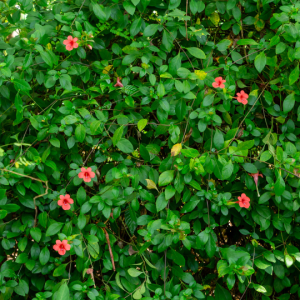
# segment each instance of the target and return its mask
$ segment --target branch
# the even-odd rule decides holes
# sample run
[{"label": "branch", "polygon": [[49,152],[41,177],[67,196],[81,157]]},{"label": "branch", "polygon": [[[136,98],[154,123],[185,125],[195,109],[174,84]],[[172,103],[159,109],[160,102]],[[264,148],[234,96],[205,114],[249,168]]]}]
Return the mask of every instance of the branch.
[{"label": "branch", "polygon": [[112,251],[110,243],[109,236],[105,228],[102,228],[105,234],[109,250],[110,255],[113,268],[114,271],[116,271],[114,260]]}]

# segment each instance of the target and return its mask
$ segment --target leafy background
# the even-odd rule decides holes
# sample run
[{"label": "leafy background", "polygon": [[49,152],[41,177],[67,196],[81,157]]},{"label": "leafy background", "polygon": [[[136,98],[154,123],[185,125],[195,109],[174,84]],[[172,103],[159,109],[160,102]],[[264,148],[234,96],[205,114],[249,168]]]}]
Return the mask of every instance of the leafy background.
[{"label": "leafy background", "polygon": [[[300,295],[299,281],[300,251],[299,179],[300,175],[299,109],[300,1],[256,0],[235,1],[163,0],[90,1],[2,0],[0,4],[0,122],[1,126],[0,145],[0,299],[92,299],[205,299],[209,300],[254,299],[297,299]],[[62,256],[52,249],[56,241],[67,239],[72,249]],[[81,167],[91,167],[96,175],[89,184],[78,177]],[[57,203],[59,196],[69,194],[74,201],[70,210],[63,210]],[[63,41],[70,35],[78,38],[79,48],[67,52]],[[250,198],[250,209],[240,208],[236,201],[243,192]],[[243,105],[233,98],[242,90],[249,94],[248,105]],[[217,76],[226,80],[225,89],[211,87]],[[252,175],[259,172],[264,177],[259,177],[257,190]],[[113,87],[120,77],[123,87]]]}]

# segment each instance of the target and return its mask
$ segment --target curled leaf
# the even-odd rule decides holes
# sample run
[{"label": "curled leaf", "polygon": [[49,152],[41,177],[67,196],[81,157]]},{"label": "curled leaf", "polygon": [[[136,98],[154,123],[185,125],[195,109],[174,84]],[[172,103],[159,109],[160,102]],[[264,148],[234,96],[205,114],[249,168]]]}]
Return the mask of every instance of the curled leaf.
[{"label": "curled leaf", "polygon": [[179,144],[176,144],[172,147],[171,152],[171,156],[178,156],[176,155],[180,154],[182,148],[182,144],[181,143],[177,143]]},{"label": "curled leaf", "polygon": [[147,183],[147,188],[150,189],[156,189],[158,191],[156,184],[150,179],[145,179]]}]

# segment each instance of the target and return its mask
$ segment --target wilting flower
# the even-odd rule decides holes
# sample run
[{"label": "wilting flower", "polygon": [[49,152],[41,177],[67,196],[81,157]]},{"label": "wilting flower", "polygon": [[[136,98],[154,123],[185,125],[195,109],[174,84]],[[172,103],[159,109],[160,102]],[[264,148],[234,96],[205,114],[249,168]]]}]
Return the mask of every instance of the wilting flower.
[{"label": "wilting flower", "polygon": [[92,50],[92,46],[89,44],[86,46],[91,50]]},{"label": "wilting flower", "polygon": [[95,175],[95,174],[89,166],[87,169],[83,167],[82,169],[81,167],[81,171],[78,175],[78,177],[82,179],[86,182],[90,182],[93,177],[94,179]]},{"label": "wilting flower", "polygon": [[64,195],[66,196],[61,195],[59,196],[60,198],[59,202],[58,200],[58,205],[63,207],[61,208],[64,210],[68,210],[72,207],[69,205],[74,203],[73,199],[71,199],[69,194]]},{"label": "wilting flower", "polygon": [[258,189],[258,178],[259,176],[263,178],[263,176],[261,173],[260,175],[258,171],[257,173],[251,174],[248,175],[252,177],[253,177],[254,181],[256,185],[257,193],[258,197],[260,197],[260,195]]},{"label": "wilting flower", "polygon": [[70,51],[74,49],[72,48],[78,48],[78,44],[77,42],[78,38],[75,37],[74,39],[72,36],[68,36],[68,38],[62,42],[64,43],[62,44],[66,45],[66,50]]},{"label": "wilting flower", "polygon": [[240,207],[242,207],[249,208],[250,206],[250,198],[245,195],[247,194],[242,193],[242,194],[239,198],[238,196],[238,201],[237,201],[234,203],[238,203]]},{"label": "wilting flower", "polygon": [[53,247],[53,248],[56,252],[57,250],[60,255],[65,255],[63,254],[67,253],[65,252],[70,250],[70,245],[69,245],[67,240],[59,241],[61,240],[56,240],[56,244]]},{"label": "wilting flower", "polygon": [[232,97],[236,99],[237,99],[238,102],[244,104],[245,106],[248,102],[248,100],[247,100],[249,96],[249,95],[242,90],[240,93],[237,93],[237,97]]},{"label": "wilting flower", "polygon": [[123,84],[121,82],[119,77],[117,77],[117,83],[113,86],[118,87],[123,87]]},{"label": "wilting flower", "polygon": [[222,77],[217,77],[216,79],[215,77],[215,82],[212,83],[212,86],[215,88],[225,88],[224,82],[225,84],[226,80],[223,80]]}]

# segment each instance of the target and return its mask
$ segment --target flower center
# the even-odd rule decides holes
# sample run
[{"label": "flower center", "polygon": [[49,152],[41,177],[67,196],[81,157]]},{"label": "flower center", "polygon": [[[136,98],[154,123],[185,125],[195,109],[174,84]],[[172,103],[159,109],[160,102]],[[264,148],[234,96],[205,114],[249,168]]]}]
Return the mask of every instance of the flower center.
[{"label": "flower center", "polygon": [[85,171],[84,176],[87,180],[89,178],[89,174],[90,173],[86,172]]},{"label": "flower center", "polygon": [[61,251],[62,250],[64,250],[64,245],[62,243],[60,246]]},{"label": "flower center", "polygon": [[65,198],[63,201],[64,206],[65,205],[69,203],[68,202]]}]

